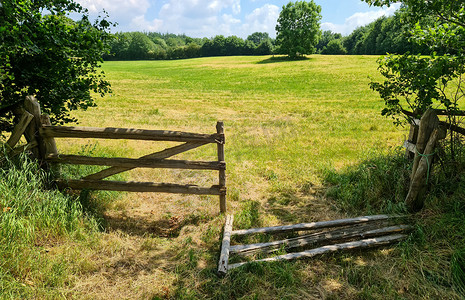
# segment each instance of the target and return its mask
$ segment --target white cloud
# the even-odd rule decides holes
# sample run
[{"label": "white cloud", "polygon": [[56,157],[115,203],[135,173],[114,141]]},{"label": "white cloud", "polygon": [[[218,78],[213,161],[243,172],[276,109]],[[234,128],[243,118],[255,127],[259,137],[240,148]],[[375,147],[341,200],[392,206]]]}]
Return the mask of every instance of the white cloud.
[{"label": "white cloud", "polygon": [[345,20],[344,24],[322,23],[321,26],[322,30],[329,30],[346,35],[350,34],[352,31],[358,27],[366,25],[383,16],[388,16],[393,14],[400,6],[400,4],[394,4],[390,7],[384,8],[377,10],[368,12],[360,13],[356,13],[351,16]]},{"label": "white cloud", "polygon": [[277,6],[269,4],[265,4],[264,6],[256,9],[252,11],[249,15],[245,16],[245,22],[242,27],[242,30],[244,37],[253,33],[254,32],[269,32],[271,37],[275,37],[275,28],[277,20],[279,16],[280,8]]},{"label": "white cloud", "polygon": [[241,21],[233,16],[240,13],[241,9],[240,4],[240,0],[170,0],[162,6],[157,19],[153,21],[159,29],[157,31],[180,34],[184,33],[193,37],[210,37],[218,34],[229,35],[233,34],[233,28]]},{"label": "white cloud", "polygon": [[128,31],[142,31],[159,32],[163,22],[161,20],[155,19],[151,21],[146,20],[144,15],[140,15],[133,18],[127,28]]},{"label": "white cloud", "polygon": [[100,13],[104,10],[109,14],[111,20],[113,20],[123,24],[131,21],[132,19],[145,14],[150,6],[149,0],[77,0],[82,6],[88,9],[90,14],[94,16]]}]

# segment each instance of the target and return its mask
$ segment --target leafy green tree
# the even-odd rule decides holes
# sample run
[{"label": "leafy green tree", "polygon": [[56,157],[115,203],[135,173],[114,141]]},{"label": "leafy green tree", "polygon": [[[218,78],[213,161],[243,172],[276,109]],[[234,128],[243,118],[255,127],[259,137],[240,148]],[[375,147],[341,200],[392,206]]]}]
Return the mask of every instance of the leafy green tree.
[{"label": "leafy green tree", "polygon": [[131,35],[131,41],[128,48],[128,58],[133,59],[149,59],[153,57],[155,50],[155,45],[146,34],[139,32],[133,32]]},{"label": "leafy green tree", "polygon": [[316,46],[317,50],[320,52],[327,46],[330,41],[337,39],[342,39],[342,35],[339,33],[333,33],[332,31],[328,30],[322,32],[322,35],[321,35],[317,45]]},{"label": "leafy green tree", "polygon": [[247,37],[246,41],[250,41],[252,42],[257,46],[265,40],[271,40],[268,33],[266,32],[255,32],[253,33]]},{"label": "leafy green tree", "polygon": [[347,50],[344,47],[342,43],[341,39],[334,39],[329,42],[326,47],[323,48],[322,53],[323,54],[339,55],[343,55],[347,54]]},{"label": "leafy green tree", "polygon": [[236,36],[230,36],[225,39],[225,43],[224,44],[225,50],[224,54],[227,55],[240,55],[244,53],[244,50],[245,44],[244,40]]},{"label": "leafy green tree", "polygon": [[[74,120],[69,115],[70,111],[80,108],[84,109],[95,105],[91,92],[102,95],[110,91],[110,85],[104,78],[103,72],[99,70],[100,64],[103,60],[102,56],[109,52],[108,42],[113,38],[108,31],[111,24],[102,17],[94,22],[90,22],[87,10],[73,0],[1,0],[0,4],[0,106],[4,106],[20,101],[28,94],[36,95],[44,112],[49,113],[54,123],[61,123]],[[3,114],[0,117],[1,129],[6,130],[11,127],[11,115]],[[75,22],[67,17],[71,14],[81,16],[79,20]]]},{"label": "leafy green tree", "polygon": [[[420,43],[427,45],[432,51],[439,51],[445,55],[438,55],[434,52],[428,56],[413,55],[407,54],[400,56],[389,55],[379,61],[381,74],[385,77],[384,82],[372,82],[371,87],[380,93],[386,105],[382,113],[386,115],[392,115],[398,122],[401,116],[399,113],[405,108],[409,108],[419,116],[428,108],[433,106],[441,106],[447,110],[458,110],[458,100],[465,96],[463,89],[463,76],[465,69],[465,3],[461,1],[438,0],[432,1],[404,0],[403,4],[413,39]],[[377,5],[388,5],[398,1],[380,0],[364,0],[370,4]]]},{"label": "leafy green tree", "polygon": [[273,48],[273,46],[271,42],[271,39],[265,39],[259,44],[255,50],[255,54],[258,55],[268,55],[272,54]]},{"label": "leafy green tree", "polygon": [[286,54],[293,59],[306,54],[313,54],[315,51],[315,46],[317,45],[320,34],[321,7],[312,0],[310,2],[302,1],[290,2],[282,8],[282,10],[278,18],[276,27],[277,35],[276,42],[279,48],[279,53]]}]

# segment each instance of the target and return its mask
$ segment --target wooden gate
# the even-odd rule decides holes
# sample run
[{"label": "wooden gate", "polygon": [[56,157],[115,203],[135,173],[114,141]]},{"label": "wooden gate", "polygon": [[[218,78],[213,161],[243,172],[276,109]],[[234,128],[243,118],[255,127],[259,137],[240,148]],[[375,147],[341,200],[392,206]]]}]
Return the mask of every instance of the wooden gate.
[{"label": "wooden gate", "polygon": [[[224,145],[225,141],[223,122],[216,122],[216,133],[210,134],[204,134],[176,131],[121,128],[103,128],[81,127],[51,126],[49,116],[41,114],[39,105],[33,97],[27,97],[21,119],[7,143],[12,149],[24,133],[28,142],[28,149],[32,149],[37,157],[47,164],[64,164],[110,166],[108,168],[82,178],[67,180],[58,178],[55,180],[59,188],[68,188],[78,190],[103,190],[141,192],[150,192],[207,195],[218,195],[220,202],[220,212],[226,212],[226,198]],[[121,139],[180,142],[182,144],[135,159],[131,158],[111,158],[58,154],[55,138],[86,138],[109,139]],[[211,170],[218,171],[219,184],[208,187],[202,187],[195,185],[184,185],[173,183],[136,182],[102,180],[110,176],[134,169],[135,168],[155,168],[201,170]],[[193,161],[169,159],[170,157],[208,144],[217,144],[217,161]]]}]

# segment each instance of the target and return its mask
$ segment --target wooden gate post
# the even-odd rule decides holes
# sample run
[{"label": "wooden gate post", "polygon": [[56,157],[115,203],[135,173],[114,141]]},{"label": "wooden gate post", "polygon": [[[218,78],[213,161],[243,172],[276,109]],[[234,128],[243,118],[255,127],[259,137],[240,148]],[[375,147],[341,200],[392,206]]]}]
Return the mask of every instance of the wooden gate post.
[{"label": "wooden gate post", "polygon": [[24,103],[24,109],[29,113],[33,115],[33,119],[29,124],[24,133],[26,139],[29,143],[36,141],[39,147],[32,149],[33,155],[43,163],[45,160],[46,151],[46,147],[39,133],[39,129],[41,126],[41,111],[40,106],[38,102],[34,96],[26,96]]},{"label": "wooden gate post", "polygon": [[[219,195],[220,203],[220,212],[225,214],[226,210],[226,179],[225,170],[226,169],[222,168],[219,171],[219,175],[220,197]],[[223,163],[224,163],[225,159],[224,150],[224,146],[225,142],[224,138],[221,140],[217,141],[218,162]],[[218,121],[216,126],[217,132],[217,133],[222,135],[223,137],[224,135],[224,125],[222,121]]]}]

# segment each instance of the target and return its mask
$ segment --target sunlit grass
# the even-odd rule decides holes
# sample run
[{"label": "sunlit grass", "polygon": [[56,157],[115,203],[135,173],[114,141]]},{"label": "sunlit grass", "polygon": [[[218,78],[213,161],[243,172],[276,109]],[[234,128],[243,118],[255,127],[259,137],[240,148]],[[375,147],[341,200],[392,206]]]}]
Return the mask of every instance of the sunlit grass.
[{"label": "sunlit grass", "polygon": [[[396,127],[379,113],[385,105],[369,87],[370,78],[380,80],[375,56],[328,56],[314,55],[305,60],[290,61],[275,57],[218,57],[168,61],[105,62],[103,68],[113,88],[113,93],[97,101],[98,106],[85,112],[75,112],[82,126],[139,128],[177,130],[204,133],[214,133],[217,120],[224,121],[226,137],[227,188],[228,212],[235,215],[235,228],[241,228],[334,219],[339,217],[382,211],[396,212],[402,209],[397,197],[379,205],[389,193],[386,189],[397,188],[401,181],[401,160],[383,161],[402,143],[405,130]],[[112,199],[102,199],[103,208],[98,206],[99,195],[90,198],[95,212],[104,214],[106,221],[98,243],[79,248],[83,256],[75,267],[72,284],[64,282],[64,294],[70,297],[96,298],[191,299],[207,298],[220,299],[310,299],[314,298],[343,299],[401,298],[414,299],[419,296],[446,298],[458,297],[449,287],[438,290],[420,275],[419,266],[412,258],[404,257],[410,248],[419,256],[421,251],[413,241],[398,248],[372,252],[331,255],[306,261],[260,265],[254,264],[232,271],[223,279],[215,274],[224,217],[218,214],[218,197],[127,193],[110,205]],[[92,147],[93,155],[137,157],[161,150],[176,143],[61,139],[56,142],[61,153],[77,153]],[[217,183],[216,172],[136,169],[117,179],[197,184],[206,186]],[[185,159],[216,160],[216,145],[208,145],[181,155]],[[69,169],[67,176],[81,177],[94,169]],[[455,252],[455,266],[462,266],[463,250]],[[336,185],[328,192],[323,185],[329,183]],[[456,267],[453,274],[460,274],[461,269]]]},{"label": "sunlit grass", "polygon": [[[311,56],[308,60],[286,61],[265,57],[222,57],[167,61],[106,62],[103,67],[113,88],[113,93],[98,101],[98,107],[76,113],[82,126],[111,127],[129,127],[178,130],[209,133],[215,132],[216,120],[222,120],[225,124],[228,186],[235,188],[242,194],[248,194],[244,187],[247,182],[262,182],[264,173],[271,171],[276,173],[280,181],[299,186],[309,182],[318,184],[321,171],[328,168],[339,168],[359,162],[372,147],[386,149],[401,144],[403,132],[392,125],[391,121],[379,115],[383,105],[376,93],[369,89],[370,76],[377,77],[375,56]],[[151,152],[160,147],[150,143],[107,141],[99,144],[117,148],[120,154],[136,157]],[[198,151],[191,155],[198,158],[215,156],[214,147],[204,147],[206,152]],[[59,147],[67,151],[77,150],[80,146],[58,143]]]}]

